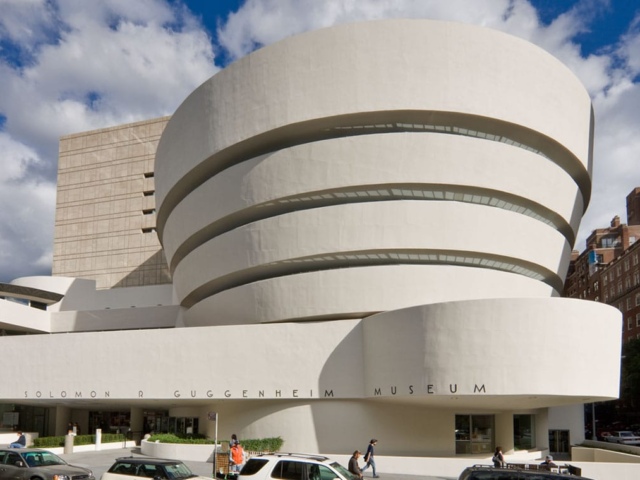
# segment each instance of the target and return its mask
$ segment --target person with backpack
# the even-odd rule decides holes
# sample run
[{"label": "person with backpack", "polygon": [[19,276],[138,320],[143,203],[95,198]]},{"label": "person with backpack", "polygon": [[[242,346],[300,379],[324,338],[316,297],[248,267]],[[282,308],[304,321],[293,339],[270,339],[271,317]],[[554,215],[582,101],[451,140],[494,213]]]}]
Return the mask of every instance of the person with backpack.
[{"label": "person with backpack", "polygon": [[365,463],[366,462],[364,466],[361,470],[362,474],[370,465],[372,468],[373,478],[380,478],[376,473],[376,466],[374,456],[374,448],[377,443],[377,439],[371,439],[366,451],[364,459]]}]

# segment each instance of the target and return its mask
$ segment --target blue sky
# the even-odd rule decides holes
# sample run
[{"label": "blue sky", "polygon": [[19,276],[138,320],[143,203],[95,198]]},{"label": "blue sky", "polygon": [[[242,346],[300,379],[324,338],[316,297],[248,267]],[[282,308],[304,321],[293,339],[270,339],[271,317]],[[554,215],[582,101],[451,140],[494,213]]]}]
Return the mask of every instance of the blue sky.
[{"label": "blue sky", "polygon": [[635,0],[137,0],[0,0],[0,203],[0,282],[19,277],[51,273],[58,139],[63,135],[171,114],[196,86],[231,62],[261,47],[295,34],[340,23],[383,18],[427,18],[465,22],[497,29],[533,42],[559,58],[581,79],[592,97],[596,119],[594,186],[591,204],[583,222],[575,248],[583,251],[586,235],[595,228],[608,225],[615,214],[626,220],[625,196],[640,183],[640,3]]}]

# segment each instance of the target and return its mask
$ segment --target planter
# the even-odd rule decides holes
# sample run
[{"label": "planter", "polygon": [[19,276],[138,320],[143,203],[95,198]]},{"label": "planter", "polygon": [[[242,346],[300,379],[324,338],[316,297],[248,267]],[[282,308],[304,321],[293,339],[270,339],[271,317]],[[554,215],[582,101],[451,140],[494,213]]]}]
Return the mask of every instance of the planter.
[{"label": "planter", "polygon": [[[128,448],[132,448],[136,446],[136,442],[131,440],[126,442],[108,443],[102,443],[99,445],[94,444],[82,445],[73,446],[73,453],[95,451],[99,451],[117,449]],[[46,450],[56,454],[64,454],[64,447],[40,447],[44,450]]]},{"label": "planter", "polygon": [[[149,442],[146,440],[141,440],[141,454],[158,458],[177,459],[185,461],[213,462],[213,458],[214,444],[184,444]],[[218,458],[227,457],[229,453],[224,453],[220,452],[222,446],[218,445]],[[228,465],[228,458],[224,463]]]}]

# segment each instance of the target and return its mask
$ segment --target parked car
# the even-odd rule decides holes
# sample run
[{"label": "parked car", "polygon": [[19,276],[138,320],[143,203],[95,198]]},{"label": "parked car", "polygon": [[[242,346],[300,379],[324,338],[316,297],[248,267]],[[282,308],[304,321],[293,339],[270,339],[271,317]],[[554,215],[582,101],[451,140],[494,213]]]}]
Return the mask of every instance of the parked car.
[{"label": "parked car", "polygon": [[0,480],[94,480],[94,476],[91,470],[81,467],[71,465],[56,455],[48,451],[40,449],[24,448],[18,449],[0,449]]},{"label": "parked car", "polygon": [[635,435],[632,431],[628,431],[613,431],[612,434],[606,437],[606,441],[616,443],[628,445],[640,445],[640,436]]},{"label": "parked car", "polygon": [[319,455],[288,453],[258,455],[249,459],[240,471],[238,480],[265,480],[272,479],[295,480],[357,480],[347,469],[337,462],[323,456]]},{"label": "parked car", "polygon": [[[569,473],[559,473],[543,469],[537,465],[520,465],[522,466],[510,465],[506,468],[500,468],[484,465],[475,465],[467,468],[459,475],[458,480],[591,480],[577,474]],[[574,467],[566,466],[568,472],[580,472]]]},{"label": "parked car", "polygon": [[101,480],[120,480],[129,479],[152,478],[158,480],[180,480],[184,479],[205,480],[211,480],[211,478],[196,475],[182,461],[145,457],[122,457],[117,459],[107,472],[102,475]]}]

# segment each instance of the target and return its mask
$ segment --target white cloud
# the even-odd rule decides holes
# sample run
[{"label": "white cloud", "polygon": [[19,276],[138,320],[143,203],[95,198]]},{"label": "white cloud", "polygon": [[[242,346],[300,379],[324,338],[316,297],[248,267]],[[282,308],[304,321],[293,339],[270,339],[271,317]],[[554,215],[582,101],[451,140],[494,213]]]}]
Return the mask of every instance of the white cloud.
[{"label": "white cloud", "polygon": [[4,172],[0,179],[0,203],[3,207],[0,211],[0,275],[6,280],[27,272],[34,274],[51,274],[51,247],[53,235],[53,216],[56,193],[55,183],[31,177],[29,172],[43,162],[33,149],[12,139],[5,132],[0,132],[0,171]]},{"label": "white cloud", "polygon": [[633,188],[640,185],[640,144],[637,133],[640,129],[640,86],[632,80],[640,73],[640,16],[632,22],[630,32],[621,38],[619,43],[587,57],[582,56],[580,46],[574,39],[581,34],[588,34],[591,28],[597,28],[597,14],[608,7],[607,0],[583,0],[545,26],[540,22],[536,11],[527,0],[479,0],[472,2],[464,0],[450,0],[446,2],[435,0],[415,1],[341,0],[318,2],[311,0],[249,0],[217,31],[221,46],[234,58],[244,55],[256,47],[269,44],[296,33],[350,21],[392,17],[425,18],[457,21],[490,27],[525,39],[542,47],[568,66],[583,83],[593,98],[596,117],[596,130],[593,193],[589,210],[583,220],[575,247],[580,250],[585,249],[585,239],[593,229],[605,226],[617,214],[626,222],[625,197]]},{"label": "white cloud", "polygon": [[27,48],[46,40],[55,28],[53,23],[53,12],[50,4],[41,0],[0,0],[0,6],[2,9],[2,15],[0,15],[0,38],[7,38],[15,42],[19,42]]},{"label": "white cloud", "polygon": [[[232,59],[293,34],[346,22],[383,18],[426,18],[460,21],[498,29],[536,43],[560,59],[583,81],[593,98],[597,124],[595,148],[594,193],[576,247],[583,249],[585,236],[594,228],[606,225],[615,214],[625,218],[625,195],[640,182],[638,167],[640,147],[636,132],[640,130],[640,89],[635,81],[640,71],[640,22],[636,19],[620,42],[584,59],[575,36],[599,28],[593,13],[607,4],[606,0],[583,0],[545,26],[539,21],[536,11],[527,0],[324,0],[247,0],[217,31],[219,46],[215,46],[198,20],[177,1],[159,0],[103,0],[94,3],[83,0],[0,0],[0,86],[0,115],[7,118],[0,134],[0,166],[6,175],[0,184],[0,198],[7,205],[0,217],[0,279],[36,271],[50,260],[51,231],[53,220],[55,169],[58,137],[65,134],[169,114],[199,84],[218,70],[214,63],[215,47],[225,51]],[[23,271],[7,270],[23,260]]]},{"label": "white cloud", "polygon": [[439,0],[332,0],[319,2],[314,0],[247,0],[238,11],[230,15],[227,22],[218,29],[218,38],[222,47],[227,50],[232,58],[240,58],[258,47],[270,44],[294,34],[339,24],[357,21],[387,18],[428,18],[458,21],[496,27],[503,25],[502,17],[510,11],[510,5],[515,4],[513,11],[527,13],[533,11],[529,4],[521,0],[510,1],[506,0],[450,0],[446,2]]},{"label": "white cloud", "polygon": [[[170,114],[193,89],[217,71],[211,39],[195,18],[179,4],[172,6],[164,0],[103,0],[99,2],[87,2],[83,0],[0,0],[0,37],[6,48],[0,54],[0,115],[6,118],[0,137],[0,161],[5,172],[16,172],[14,181],[5,180],[0,185],[3,205],[9,205],[0,217],[0,279],[9,280],[17,267],[24,275],[41,270],[51,257],[53,214],[55,202],[55,180],[58,140],[61,135]],[[41,224],[37,233],[31,224]]]}]

